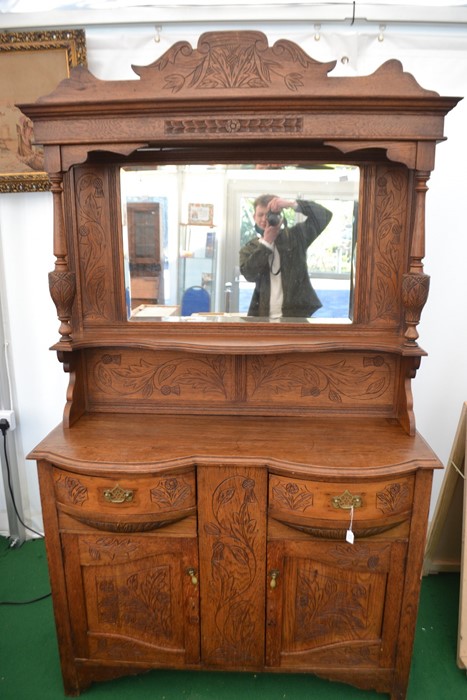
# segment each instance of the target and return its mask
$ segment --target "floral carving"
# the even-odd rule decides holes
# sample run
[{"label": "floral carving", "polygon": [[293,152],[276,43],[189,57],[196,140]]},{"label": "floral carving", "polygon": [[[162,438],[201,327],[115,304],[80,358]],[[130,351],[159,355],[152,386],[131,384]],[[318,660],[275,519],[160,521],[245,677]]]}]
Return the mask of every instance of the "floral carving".
[{"label": "floral carving", "polygon": [[63,495],[66,501],[74,504],[75,505],[82,505],[88,498],[88,489],[77,479],[73,477],[67,476],[66,477],[60,476],[56,483],[57,487]]},{"label": "floral carving", "polygon": [[171,584],[168,566],[161,566],[147,571],[136,572],[127,578],[123,584],[112,578],[97,577],[96,581],[98,598],[97,603],[100,622],[130,626],[153,637],[155,631],[168,639],[172,634],[171,623]]},{"label": "floral carving", "polygon": [[280,505],[290,510],[295,511],[299,510],[303,512],[313,505],[313,494],[304,486],[300,486],[295,482],[284,483],[283,481],[279,481],[272,487],[273,501],[278,501]]},{"label": "floral carving", "polygon": [[90,558],[95,561],[100,561],[103,559],[107,559],[111,561],[117,560],[128,559],[139,547],[133,540],[114,537],[98,537],[91,540],[83,540],[83,542],[88,548]]},{"label": "floral carving", "polygon": [[85,282],[82,286],[83,309],[85,317],[94,319],[107,318],[108,314],[106,306],[106,262],[105,258],[106,250],[105,235],[102,222],[102,202],[104,198],[103,183],[101,179],[92,174],[86,174],[79,179],[77,187],[77,199],[79,230],[79,250],[81,269]]},{"label": "floral carving", "polygon": [[406,484],[394,483],[389,485],[382,491],[376,494],[377,508],[385,513],[399,512],[410,508],[411,502],[411,498],[409,486]]},{"label": "floral carving", "polygon": [[373,318],[397,322],[399,318],[399,298],[400,280],[402,269],[402,244],[401,240],[406,210],[406,186],[405,177],[400,170],[389,170],[377,179],[376,235],[376,271],[374,297]]},{"label": "floral carving", "polygon": [[165,565],[146,572],[138,572],[129,577],[127,581],[127,589],[124,589],[124,593],[128,593],[129,603],[125,613],[125,621],[140,627],[144,630],[156,629],[168,638],[171,633],[171,586],[169,568]]},{"label": "floral carving", "polygon": [[[322,66],[326,72],[335,64],[320,64],[312,59],[297,45],[287,40],[280,40],[270,49],[264,35],[259,32],[246,32],[242,34],[223,33],[203,35],[200,41],[200,50],[193,50],[189,42],[178,42],[150,67],[134,67],[135,72],[142,77],[151,69],[158,69],[164,73],[164,87],[174,93],[187,88],[215,90],[220,89],[239,88],[256,90],[268,87],[276,80],[281,81],[287,90],[294,92],[304,85],[303,70],[311,66]],[[286,61],[296,65],[296,70],[285,67]],[[171,65],[175,66],[173,72],[167,72]]]},{"label": "floral carving", "polygon": [[151,489],[151,500],[157,504],[161,510],[172,509],[186,507],[192,504],[193,498],[193,491],[191,486],[184,481],[173,477],[169,478],[161,479],[155,487]]},{"label": "floral carving", "polygon": [[186,358],[174,359],[158,364],[146,360],[141,358],[138,363],[122,364],[121,354],[112,355],[104,354],[95,366],[95,375],[97,386],[104,392],[125,396],[140,395],[148,399],[156,391],[165,396],[172,394],[181,395],[183,386],[189,386],[204,393],[217,393],[227,397],[227,391],[224,381],[226,370],[226,357],[220,356],[201,358]]},{"label": "floral carving", "polygon": [[365,544],[356,544],[351,547],[345,544],[338,544],[329,550],[329,554],[334,557],[337,565],[341,568],[350,568],[355,569],[364,567],[371,571],[377,571],[381,566],[381,559],[385,557],[390,546],[382,548],[380,546],[377,551]]},{"label": "floral carving", "polygon": [[323,397],[334,403],[341,403],[345,397],[353,399],[366,400],[373,400],[383,395],[390,386],[391,369],[381,355],[362,358],[363,369],[358,368],[345,359],[326,363],[306,361],[276,359],[271,361],[262,357],[256,357],[252,358],[253,395],[268,386],[277,394],[281,392],[289,392],[298,388],[301,396],[316,399]]},{"label": "floral carving", "polygon": [[240,475],[236,475],[223,481],[216,489],[212,498],[212,507],[215,520],[205,524],[205,534],[213,538],[211,562],[213,590],[213,600],[216,627],[223,646],[214,651],[214,657],[233,658],[246,662],[251,660],[255,634],[255,599],[247,594],[256,576],[257,568],[255,541],[258,528],[257,523],[251,512],[251,507],[256,501],[254,480]]},{"label": "floral carving", "polygon": [[331,634],[342,637],[346,632],[350,638],[354,638],[356,631],[364,629],[366,624],[366,605],[369,597],[368,586],[343,580],[321,572],[317,570],[299,570],[296,597],[296,632],[295,637],[298,641],[319,643],[320,638]]}]

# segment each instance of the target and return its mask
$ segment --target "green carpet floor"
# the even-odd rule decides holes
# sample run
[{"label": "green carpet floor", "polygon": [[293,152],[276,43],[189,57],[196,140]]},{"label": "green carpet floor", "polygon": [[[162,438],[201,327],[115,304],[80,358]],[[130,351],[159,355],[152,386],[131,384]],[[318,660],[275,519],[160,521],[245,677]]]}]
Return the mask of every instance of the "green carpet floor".
[{"label": "green carpet floor", "polygon": [[[309,675],[153,671],[142,675],[94,685],[82,695],[83,700],[216,700],[339,700],[382,700],[388,696],[369,691],[362,691],[343,684],[328,682]],[[44,600],[26,605],[0,605],[0,700],[55,700],[64,698],[50,596]],[[467,700],[467,674],[456,666],[458,623],[459,574],[440,574],[423,578],[421,600],[408,696],[408,700]],[[0,602],[29,600],[44,595],[49,589],[47,566],[43,540],[30,541],[17,549],[9,548],[7,539],[0,537]]]}]

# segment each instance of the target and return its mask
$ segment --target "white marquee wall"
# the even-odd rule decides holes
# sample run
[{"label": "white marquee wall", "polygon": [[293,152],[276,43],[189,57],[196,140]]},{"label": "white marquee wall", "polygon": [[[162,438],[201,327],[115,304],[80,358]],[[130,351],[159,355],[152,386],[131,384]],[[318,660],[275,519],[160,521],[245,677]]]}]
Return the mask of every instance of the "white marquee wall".
[{"label": "white marquee wall", "polygon": [[[67,378],[50,347],[59,337],[54,305],[49,297],[47,276],[54,263],[52,252],[52,202],[50,193],[0,194],[0,298],[4,319],[5,352],[8,359],[17,430],[9,434],[8,450],[16,453],[21,487],[21,502],[27,523],[36,529],[42,528],[41,513],[35,466],[25,457],[38,441],[60,421],[65,400]],[[162,25],[157,42],[155,24],[86,26],[88,67],[98,77],[104,79],[127,79],[135,76],[130,66],[150,64],[177,40],[188,40],[195,46],[200,34],[213,29],[250,28],[264,30],[271,44],[280,37],[292,39],[314,58],[321,61],[337,59],[336,74],[370,74],[388,58],[397,58],[422,86],[448,96],[464,96],[467,91],[467,25],[387,23],[382,42],[379,25],[365,22],[321,25],[317,41],[314,23],[286,20],[275,23],[177,23]],[[464,267],[467,260],[467,141],[465,135],[467,104],[465,99],[446,119],[445,132],[448,140],[438,146],[436,169],[430,181],[427,198],[425,271],[432,276],[430,296],[419,327],[421,345],[428,352],[413,384],[417,427],[446,465],[463,403],[467,398],[467,275]],[[0,534],[9,534],[4,494],[0,483]],[[435,476],[432,504],[432,513],[444,474],[439,471]],[[47,13],[48,28],[54,27],[54,13]]]}]

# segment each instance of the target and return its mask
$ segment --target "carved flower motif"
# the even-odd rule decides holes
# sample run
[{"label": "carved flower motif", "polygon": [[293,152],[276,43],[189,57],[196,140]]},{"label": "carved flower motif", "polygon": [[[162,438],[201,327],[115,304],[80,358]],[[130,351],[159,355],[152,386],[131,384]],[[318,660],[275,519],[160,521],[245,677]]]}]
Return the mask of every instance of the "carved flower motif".
[{"label": "carved flower motif", "polygon": [[178,483],[177,479],[175,478],[170,478],[165,481],[165,488],[166,488],[168,492],[174,491],[177,489]]},{"label": "carved flower motif", "polygon": [[241,126],[241,125],[240,121],[236,119],[231,119],[233,120],[228,120],[226,123],[226,131],[231,132],[236,132],[240,130]]}]

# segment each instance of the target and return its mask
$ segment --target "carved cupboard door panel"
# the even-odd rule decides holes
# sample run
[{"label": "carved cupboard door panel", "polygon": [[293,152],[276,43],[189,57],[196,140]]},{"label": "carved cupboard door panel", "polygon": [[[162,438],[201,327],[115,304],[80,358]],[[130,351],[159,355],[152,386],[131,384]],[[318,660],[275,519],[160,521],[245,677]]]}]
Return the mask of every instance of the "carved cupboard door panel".
[{"label": "carved cupboard door panel", "polygon": [[239,669],[256,667],[264,665],[264,623],[265,531],[266,479],[265,470],[257,467],[198,467],[198,514],[200,546],[200,575],[202,638],[201,658],[204,665],[208,666]]},{"label": "carved cupboard door panel", "polygon": [[75,656],[94,660],[148,662],[154,665],[170,665],[194,664],[199,661],[199,599],[197,581],[197,546],[195,537],[159,537],[90,532],[79,536],[66,534],[62,535],[66,558],[66,576],[75,644]]},{"label": "carved cupboard door panel", "polygon": [[268,547],[268,570],[271,582],[267,594],[267,665],[288,668],[351,666],[377,669],[393,667],[394,663],[403,584],[406,547],[405,541],[381,541],[359,540],[354,545],[335,541],[272,541]]}]

